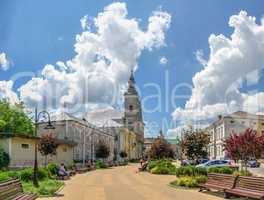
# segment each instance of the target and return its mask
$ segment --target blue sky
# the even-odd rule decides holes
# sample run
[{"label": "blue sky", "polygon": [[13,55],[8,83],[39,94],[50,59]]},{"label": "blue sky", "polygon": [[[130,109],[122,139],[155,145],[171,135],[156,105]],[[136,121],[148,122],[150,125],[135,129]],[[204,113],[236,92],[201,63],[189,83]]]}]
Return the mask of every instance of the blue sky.
[{"label": "blue sky", "polygon": [[[145,88],[144,84],[151,82],[158,84],[163,92],[165,91],[165,74],[169,73],[169,94],[174,86],[181,83],[187,83],[192,85],[192,79],[195,74],[205,68],[196,59],[195,52],[200,49],[203,50],[205,59],[208,59],[210,52],[208,41],[209,36],[213,33],[217,35],[222,34],[228,37],[233,33],[234,29],[228,26],[229,17],[233,15],[238,15],[241,10],[245,10],[249,16],[255,16],[258,25],[264,13],[264,4],[262,0],[229,1],[227,0],[206,0],[202,1],[190,0],[160,0],[144,1],[135,0],[131,1],[121,1],[126,3],[128,14],[128,18],[138,18],[141,30],[147,30],[148,19],[154,10],[160,10],[168,12],[171,16],[171,23],[169,28],[165,34],[165,40],[166,46],[159,48],[155,48],[151,51],[144,50],[138,60],[139,67],[135,74],[137,84],[140,89],[142,98],[154,93],[153,89]],[[54,64],[58,61],[67,61],[75,56],[74,47],[76,34],[83,32],[80,22],[81,18],[86,15],[92,17],[96,17],[98,13],[103,11],[104,7],[112,3],[112,1],[77,0],[73,1],[51,0],[42,1],[24,0],[2,0],[0,3],[0,53],[4,51],[11,63],[9,69],[0,71],[0,80],[10,80],[15,73],[22,72],[32,72],[37,73],[41,71],[46,64]],[[153,113],[144,112],[144,119],[148,122],[156,122],[161,126],[162,119],[172,120],[171,116],[176,108],[171,105],[165,110],[165,93],[162,97],[162,109]],[[19,80],[14,83],[14,90],[15,90],[32,78],[28,77]],[[179,107],[184,108],[187,99],[177,99],[175,103]],[[191,90],[181,89],[176,93],[182,95],[186,94],[191,95]],[[168,63],[164,65],[160,64],[160,57],[167,57]],[[261,78],[255,86],[255,89],[260,90],[263,81]],[[155,106],[156,100],[148,101],[147,107]],[[154,127],[151,133],[156,134]]]}]

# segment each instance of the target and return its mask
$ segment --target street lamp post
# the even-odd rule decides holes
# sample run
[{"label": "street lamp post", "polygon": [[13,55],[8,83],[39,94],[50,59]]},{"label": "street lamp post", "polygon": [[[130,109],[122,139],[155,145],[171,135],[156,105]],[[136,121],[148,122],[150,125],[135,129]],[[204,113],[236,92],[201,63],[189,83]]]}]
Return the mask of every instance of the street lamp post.
[{"label": "street lamp post", "polygon": [[[46,111],[42,111],[38,113],[37,108],[35,108],[35,130],[34,134],[36,138],[37,136],[37,132],[39,119],[41,114],[46,114],[48,117],[48,125],[44,128],[47,129],[56,129],[54,128],[56,127],[52,126],[50,118],[50,114]],[[38,160],[37,153],[37,140],[35,140],[34,162],[33,180],[33,184],[36,188],[37,187],[39,186],[37,177],[38,163],[37,158]]]}]

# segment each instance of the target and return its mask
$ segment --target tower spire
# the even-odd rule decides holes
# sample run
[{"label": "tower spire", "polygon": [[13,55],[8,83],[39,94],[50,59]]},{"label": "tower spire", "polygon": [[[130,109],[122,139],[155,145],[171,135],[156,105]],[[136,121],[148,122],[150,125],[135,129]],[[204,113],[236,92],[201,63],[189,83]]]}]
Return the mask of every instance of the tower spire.
[{"label": "tower spire", "polygon": [[129,77],[129,82],[135,84],[134,73],[133,69],[131,69],[130,78]]},{"label": "tower spire", "polygon": [[136,95],[138,94],[135,87],[135,82],[134,73],[132,69],[131,72],[128,82],[128,85],[127,94],[131,94]]}]

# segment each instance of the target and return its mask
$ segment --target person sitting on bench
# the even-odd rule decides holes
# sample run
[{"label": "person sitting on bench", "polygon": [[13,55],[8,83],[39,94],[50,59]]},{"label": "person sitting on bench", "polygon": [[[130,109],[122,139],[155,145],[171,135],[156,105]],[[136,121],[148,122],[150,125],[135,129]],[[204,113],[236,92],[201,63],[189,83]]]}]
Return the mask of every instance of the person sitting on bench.
[{"label": "person sitting on bench", "polygon": [[146,170],[148,165],[148,161],[144,161],[141,165],[141,166],[138,170],[139,172],[144,171]]},{"label": "person sitting on bench", "polygon": [[58,173],[58,175],[64,178],[65,177],[69,178],[67,177],[69,177],[69,173],[67,172],[65,167],[63,163],[62,163],[59,168]]}]

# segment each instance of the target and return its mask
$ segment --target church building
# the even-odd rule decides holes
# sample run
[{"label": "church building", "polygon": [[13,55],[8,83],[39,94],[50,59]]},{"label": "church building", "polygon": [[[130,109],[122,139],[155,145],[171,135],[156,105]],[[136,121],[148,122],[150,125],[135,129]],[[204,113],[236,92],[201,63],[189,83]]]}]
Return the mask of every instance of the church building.
[{"label": "church building", "polygon": [[[82,119],[73,116],[68,113],[61,113],[55,116],[52,116],[52,123],[55,127],[55,129],[48,132],[54,133],[54,136],[60,139],[69,140],[77,143],[73,151],[73,159],[76,161],[96,160],[96,147],[100,140],[102,141],[109,147],[110,153],[108,161],[120,159],[120,152],[125,151],[128,155],[127,159],[137,159],[141,157],[143,153],[144,135],[144,125],[140,98],[136,89],[136,84],[132,70],[128,83],[128,88],[124,95],[124,109],[123,111],[104,109],[92,111],[84,115]],[[42,135],[46,133],[45,127],[46,123],[43,122],[38,124],[38,136]]]}]

